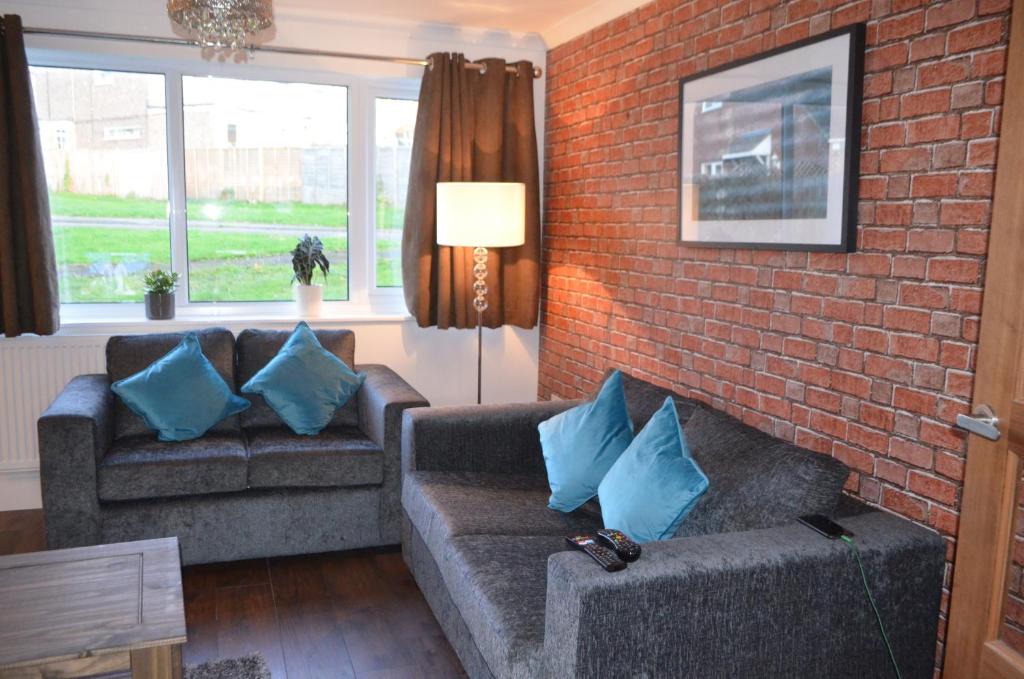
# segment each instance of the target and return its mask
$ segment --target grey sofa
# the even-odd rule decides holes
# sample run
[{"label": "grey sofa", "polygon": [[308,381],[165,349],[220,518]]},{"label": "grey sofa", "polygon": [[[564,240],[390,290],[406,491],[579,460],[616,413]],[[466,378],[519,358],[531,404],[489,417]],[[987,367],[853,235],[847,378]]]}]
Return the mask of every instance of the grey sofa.
[{"label": "grey sofa", "polygon": [[[141,370],[174,347],[184,335],[175,333],[111,337],[106,347],[107,373],[74,378],[38,420],[42,491],[48,547],[61,548],[177,535],[186,564],[396,544],[400,541],[400,428],[403,409],[429,403],[388,367],[380,365],[355,366],[368,375],[357,396],[338,411],[328,428],[314,437],[293,434],[259,396],[245,395],[254,404],[241,414],[221,422],[199,439],[170,443],[160,442],[141,420],[110,392],[110,383]],[[198,332],[203,352],[235,391],[275,355],[290,334],[283,331],[245,330],[236,338],[227,329],[213,328]],[[349,330],[316,331],[320,344],[354,367],[355,337]]]},{"label": "grey sofa", "polygon": [[[644,545],[642,558],[619,573],[606,573],[580,552],[566,551],[563,535],[600,528],[600,507],[593,501],[570,515],[551,511],[536,424],[577,402],[554,402],[503,406],[427,408],[406,411],[403,429],[403,553],[409,567],[471,677],[569,678],[573,677],[702,678],[847,677],[859,679],[894,677],[852,553],[844,542],[827,540],[793,520],[809,512],[831,513],[855,533],[874,593],[906,679],[932,677],[945,549],[937,534],[890,514],[876,511],[840,493],[849,471],[837,460],[787,444],[694,401],[675,397],[688,441],[712,484],[672,540]],[[669,392],[629,377],[624,381],[631,417],[639,430]]]}]

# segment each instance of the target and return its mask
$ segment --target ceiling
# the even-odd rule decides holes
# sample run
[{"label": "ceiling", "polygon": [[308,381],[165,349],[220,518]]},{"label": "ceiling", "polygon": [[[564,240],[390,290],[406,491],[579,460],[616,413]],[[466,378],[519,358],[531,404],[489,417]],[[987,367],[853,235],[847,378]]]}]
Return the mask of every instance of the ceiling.
[{"label": "ceiling", "polygon": [[449,24],[467,27],[494,29],[516,33],[535,33],[544,37],[549,47],[553,46],[644,4],[650,0],[372,0],[274,0],[275,11],[279,13],[334,13],[357,17],[391,18],[414,22]]}]

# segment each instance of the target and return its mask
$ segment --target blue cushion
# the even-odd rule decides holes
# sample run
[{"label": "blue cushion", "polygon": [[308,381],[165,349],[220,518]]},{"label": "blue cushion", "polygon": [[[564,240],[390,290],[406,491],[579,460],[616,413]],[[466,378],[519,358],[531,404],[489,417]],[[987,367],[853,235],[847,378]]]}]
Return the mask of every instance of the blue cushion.
[{"label": "blue cushion", "polygon": [[548,507],[564,512],[570,512],[580,507],[596,495],[601,480],[633,439],[632,426],[626,406],[621,373],[615,371],[605,382],[596,398],[592,401],[566,411],[541,423],[538,427],[551,493]]},{"label": "blue cushion", "polygon": [[621,530],[638,543],[672,538],[685,517],[708,487],[708,479],[692,457],[679,423],[674,401],[669,397],[607,473],[599,487],[599,498],[605,527]]},{"label": "blue cushion", "polygon": [[198,438],[217,423],[248,408],[251,402],[234,394],[202,351],[197,335],[189,332],[175,348],[140,372],[111,384],[112,391],[157,434],[160,441],[182,441]]},{"label": "blue cushion", "polygon": [[344,405],[356,394],[365,379],[365,374],[355,372],[339,358],[322,347],[315,334],[305,322],[300,322],[277,354],[241,388],[241,392],[261,395],[282,420],[298,435],[316,435],[329,424],[336,410]]}]

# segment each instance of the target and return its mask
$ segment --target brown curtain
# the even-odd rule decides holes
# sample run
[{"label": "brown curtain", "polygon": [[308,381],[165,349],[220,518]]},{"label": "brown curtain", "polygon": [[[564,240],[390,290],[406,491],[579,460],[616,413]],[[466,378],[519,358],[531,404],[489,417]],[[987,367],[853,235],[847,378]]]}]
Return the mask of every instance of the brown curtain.
[{"label": "brown curtain", "polygon": [[39,137],[34,109],[20,17],[6,14],[0,21],[0,334],[11,337],[25,333],[52,334],[59,329],[59,297],[47,189]]},{"label": "brown curtain", "polygon": [[523,182],[526,186],[526,232],[524,246],[490,250],[488,264],[488,308],[484,314],[484,325],[491,328],[509,324],[531,329],[537,322],[539,299],[540,246],[539,175],[536,134],[534,121],[533,66],[530,62],[513,63],[516,73],[507,73],[504,59],[484,59],[485,72],[467,69],[463,54],[431,54],[432,67],[426,68],[421,87],[413,148],[402,247],[402,267],[406,305],[421,327],[466,328],[477,326],[473,304],[472,249],[438,246],[435,241],[436,183],[447,181]]}]

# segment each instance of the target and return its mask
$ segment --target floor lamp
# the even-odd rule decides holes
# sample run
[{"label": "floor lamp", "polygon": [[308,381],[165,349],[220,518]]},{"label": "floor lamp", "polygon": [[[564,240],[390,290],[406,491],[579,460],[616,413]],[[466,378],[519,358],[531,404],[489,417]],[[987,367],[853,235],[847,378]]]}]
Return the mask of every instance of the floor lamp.
[{"label": "floor lamp", "polygon": [[477,403],[481,404],[482,388],[482,344],[483,312],[488,308],[487,295],[487,248],[513,247],[523,245],[525,236],[525,183],[489,182],[443,182],[437,184],[436,229],[436,240],[439,245],[474,248],[474,307],[477,313],[478,349],[477,372]]}]

